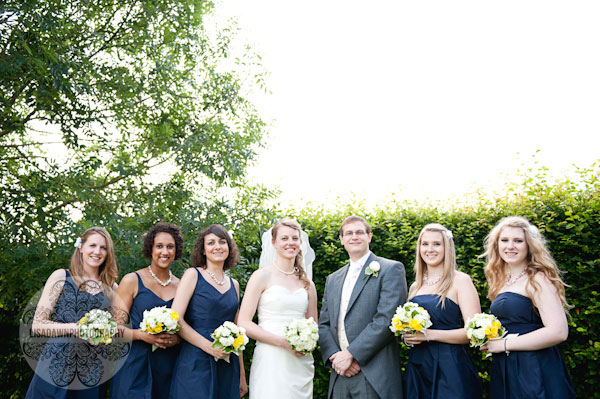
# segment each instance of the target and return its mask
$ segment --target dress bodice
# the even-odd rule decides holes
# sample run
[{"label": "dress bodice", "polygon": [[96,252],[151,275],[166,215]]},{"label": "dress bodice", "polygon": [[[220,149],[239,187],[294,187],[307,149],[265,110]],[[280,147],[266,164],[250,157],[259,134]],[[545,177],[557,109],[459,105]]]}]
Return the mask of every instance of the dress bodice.
[{"label": "dress bodice", "polygon": [[464,327],[464,325],[462,314],[459,305],[447,297],[444,300],[444,308],[439,303],[440,296],[436,294],[423,294],[412,297],[411,301],[417,303],[426,310],[427,310],[431,318],[432,325],[429,329],[446,330],[450,330]]},{"label": "dress bodice", "polygon": [[138,289],[137,294],[132,303],[130,311],[130,316],[131,326],[134,330],[140,328],[140,324],[143,319],[143,312],[146,310],[150,310],[156,307],[167,306],[169,309],[172,305],[173,299],[165,301],[144,285],[142,279],[136,271],[136,275],[138,279]]},{"label": "dress bodice", "polygon": [[185,316],[186,321],[198,332],[211,341],[210,334],[226,320],[233,321],[238,309],[238,302],[237,293],[232,279],[230,277],[230,289],[222,293],[205,280],[201,273],[196,269],[198,276],[196,287],[189,302]]},{"label": "dress bodice", "polygon": [[277,335],[283,336],[283,330],[285,325],[295,319],[304,318],[308,308],[308,295],[306,289],[300,288],[292,292],[284,286],[278,285],[273,285],[264,290],[260,298],[258,306],[258,316],[259,326]]},{"label": "dress bodice", "polygon": [[509,333],[515,333],[524,334],[538,329],[543,327],[542,320],[536,311],[530,298],[514,292],[502,292],[495,299],[491,306],[491,311],[499,320]]}]

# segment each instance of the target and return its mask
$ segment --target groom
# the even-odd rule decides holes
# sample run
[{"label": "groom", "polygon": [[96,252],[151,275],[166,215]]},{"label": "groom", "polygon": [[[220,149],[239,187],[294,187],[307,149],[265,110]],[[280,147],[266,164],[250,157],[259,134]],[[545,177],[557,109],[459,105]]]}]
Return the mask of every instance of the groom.
[{"label": "groom", "polygon": [[319,344],[325,365],[333,369],[331,373],[328,398],[333,399],[359,398],[364,399],[402,399],[402,391],[401,368],[398,343],[389,328],[390,323],[397,307],[406,301],[407,289],[404,266],[399,262],[379,257],[370,252],[369,247],[372,236],[370,225],[360,216],[349,216],[342,223],[339,237],[350,258],[350,263],[328,276],[326,283],[319,320]]}]

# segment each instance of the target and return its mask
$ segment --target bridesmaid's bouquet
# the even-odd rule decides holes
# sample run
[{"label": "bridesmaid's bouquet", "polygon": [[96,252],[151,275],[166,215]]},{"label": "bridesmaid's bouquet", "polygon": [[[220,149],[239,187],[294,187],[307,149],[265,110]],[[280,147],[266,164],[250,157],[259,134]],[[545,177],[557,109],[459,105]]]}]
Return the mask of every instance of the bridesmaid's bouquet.
[{"label": "bridesmaid's bouquet", "polygon": [[[226,353],[232,353],[239,355],[244,349],[249,340],[245,333],[245,329],[229,321],[226,321],[215,330],[211,336],[214,340],[212,347],[215,348],[220,348]],[[229,356],[223,360],[230,361]],[[219,360],[216,356],[215,361]]]},{"label": "bridesmaid's bouquet", "polygon": [[505,329],[494,315],[483,313],[476,314],[465,323],[465,327],[468,339],[469,338],[471,347],[480,347],[486,343],[491,339],[495,339],[503,337],[506,333]]},{"label": "bridesmaid's bouquet", "polygon": [[[139,326],[140,329],[145,332],[151,334],[167,333],[168,334],[174,334],[181,328],[178,322],[179,318],[178,313],[165,306],[158,307],[155,307],[149,310],[145,310],[143,313],[143,319]],[[152,351],[156,350],[158,346],[152,345]]]},{"label": "bridesmaid's bouquet", "polygon": [[414,302],[406,302],[405,304],[398,307],[389,327],[392,332],[397,336],[407,333],[414,333],[422,331],[428,328],[432,325],[428,311]]},{"label": "bridesmaid's bouquet", "polygon": [[309,319],[301,318],[292,320],[289,324],[284,327],[284,336],[293,349],[303,353],[306,355],[312,352],[316,347],[319,339],[318,326],[312,317],[308,318]]},{"label": "bridesmaid's bouquet", "polygon": [[78,321],[79,333],[79,337],[90,342],[94,345],[97,345],[101,343],[108,344],[112,343],[112,338],[117,332],[117,324],[111,313],[107,311],[99,309],[93,309],[88,312]]}]

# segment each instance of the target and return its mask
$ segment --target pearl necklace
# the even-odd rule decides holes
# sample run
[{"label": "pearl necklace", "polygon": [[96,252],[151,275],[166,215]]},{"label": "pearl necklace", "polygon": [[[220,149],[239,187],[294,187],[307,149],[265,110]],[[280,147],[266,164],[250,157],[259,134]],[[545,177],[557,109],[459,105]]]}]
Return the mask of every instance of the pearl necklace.
[{"label": "pearl necklace", "polygon": [[274,265],[277,270],[283,274],[287,275],[291,275],[295,273],[297,271],[297,267],[295,265],[292,270],[288,272],[281,270],[278,265],[274,263],[273,265]]},{"label": "pearl necklace", "polygon": [[525,268],[523,268],[523,270],[513,279],[511,279],[511,275],[510,272],[505,282],[505,285],[509,286],[513,284],[525,274]]},{"label": "pearl necklace", "polygon": [[215,274],[210,271],[206,269],[207,270],[205,270],[217,285],[223,286],[225,281],[225,276],[224,274],[223,280],[219,281],[216,276]]},{"label": "pearl necklace", "polygon": [[423,278],[424,281],[427,286],[432,286],[438,283],[441,279],[443,275],[444,274],[440,274],[435,280],[430,282],[428,279],[428,274],[429,273],[425,272]]},{"label": "pearl necklace", "polygon": [[169,268],[169,277],[167,281],[166,282],[162,282],[156,275],[153,271],[152,272],[151,266],[148,267],[150,275],[162,286],[165,287],[171,283],[172,279],[172,274],[170,270]]}]

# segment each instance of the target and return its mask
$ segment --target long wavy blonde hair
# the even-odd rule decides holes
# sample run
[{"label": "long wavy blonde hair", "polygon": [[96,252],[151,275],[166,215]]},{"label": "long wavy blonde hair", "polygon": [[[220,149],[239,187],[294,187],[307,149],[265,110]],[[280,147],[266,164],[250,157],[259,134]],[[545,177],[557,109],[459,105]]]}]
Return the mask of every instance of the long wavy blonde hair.
[{"label": "long wavy blonde hair", "polygon": [[[504,285],[507,277],[507,265],[501,257],[498,248],[498,243],[502,230],[506,227],[520,228],[524,231],[526,243],[528,247],[527,264],[525,271],[528,278],[528,284],[536,291],[541,288],[534,278],[537,272],[541,272],[549,279],[556,289],[566,314],[571,306],[567,303],[565,293],[565,284],[561,278],[561,272],[558,268],[555,261],[546,246],[546,241],[538,229],[525,218],[517,216],[510,216],[501,219],[484,240],[485,253],[481,255],[486,258],[487,263],[484,270],[488,284],[488,298],[493,301]],[[530,298],[536,307],[534,298]]]},{"label": "long wavy blonde hair", "polygon": [[[107,247],[107,255],[105,261],[100,267],[100,273],[99,277],[103,287],[103,291],[110,297],[112,298],[113,288],[118,276],[118,271],[113,242],[110,235],[107,230],[101,227],[91,227],[84,232],[81,236],[81,244],[83,245],[92,234],[99,234],[105,238]],[[70,265],[69,271],[74,280],[79,288],[84,284],[83,277],[83,262],[82,255],[80,248],[76,248],[72,255]]]},{"label": "long wavy blonde hair", "polygon": [[422,237],[425,232],[440,232],[443,240],[444,246],[443,274],[435,293],[440,296],[439,303],[444,309],[445,303],[445,299],[452,285],[456,269],[456,258],[454,242],[450,231],[444,225],[433,223],[423,227],[419,235],[416,248],[416,259],[414,267],[416,285],[413,292],[417,292],[424,284],[424,276],[427,266],[420,253],[420,249],[422,242]]},{"label": "long wavy blonde hair", "polygon": [[[306,290],[310,287],[310,281],[307,276],[303,266],[303,256],[301,248],[295,258],[294,265],[295,274],[303,283]],[[277,235],[279,229],[283,226],[291,228],[297,231],[301,238],[301,226],[295,219],[287,218],[283,218],[278,221],[272,228],[272,241],[275,242]]]}]

